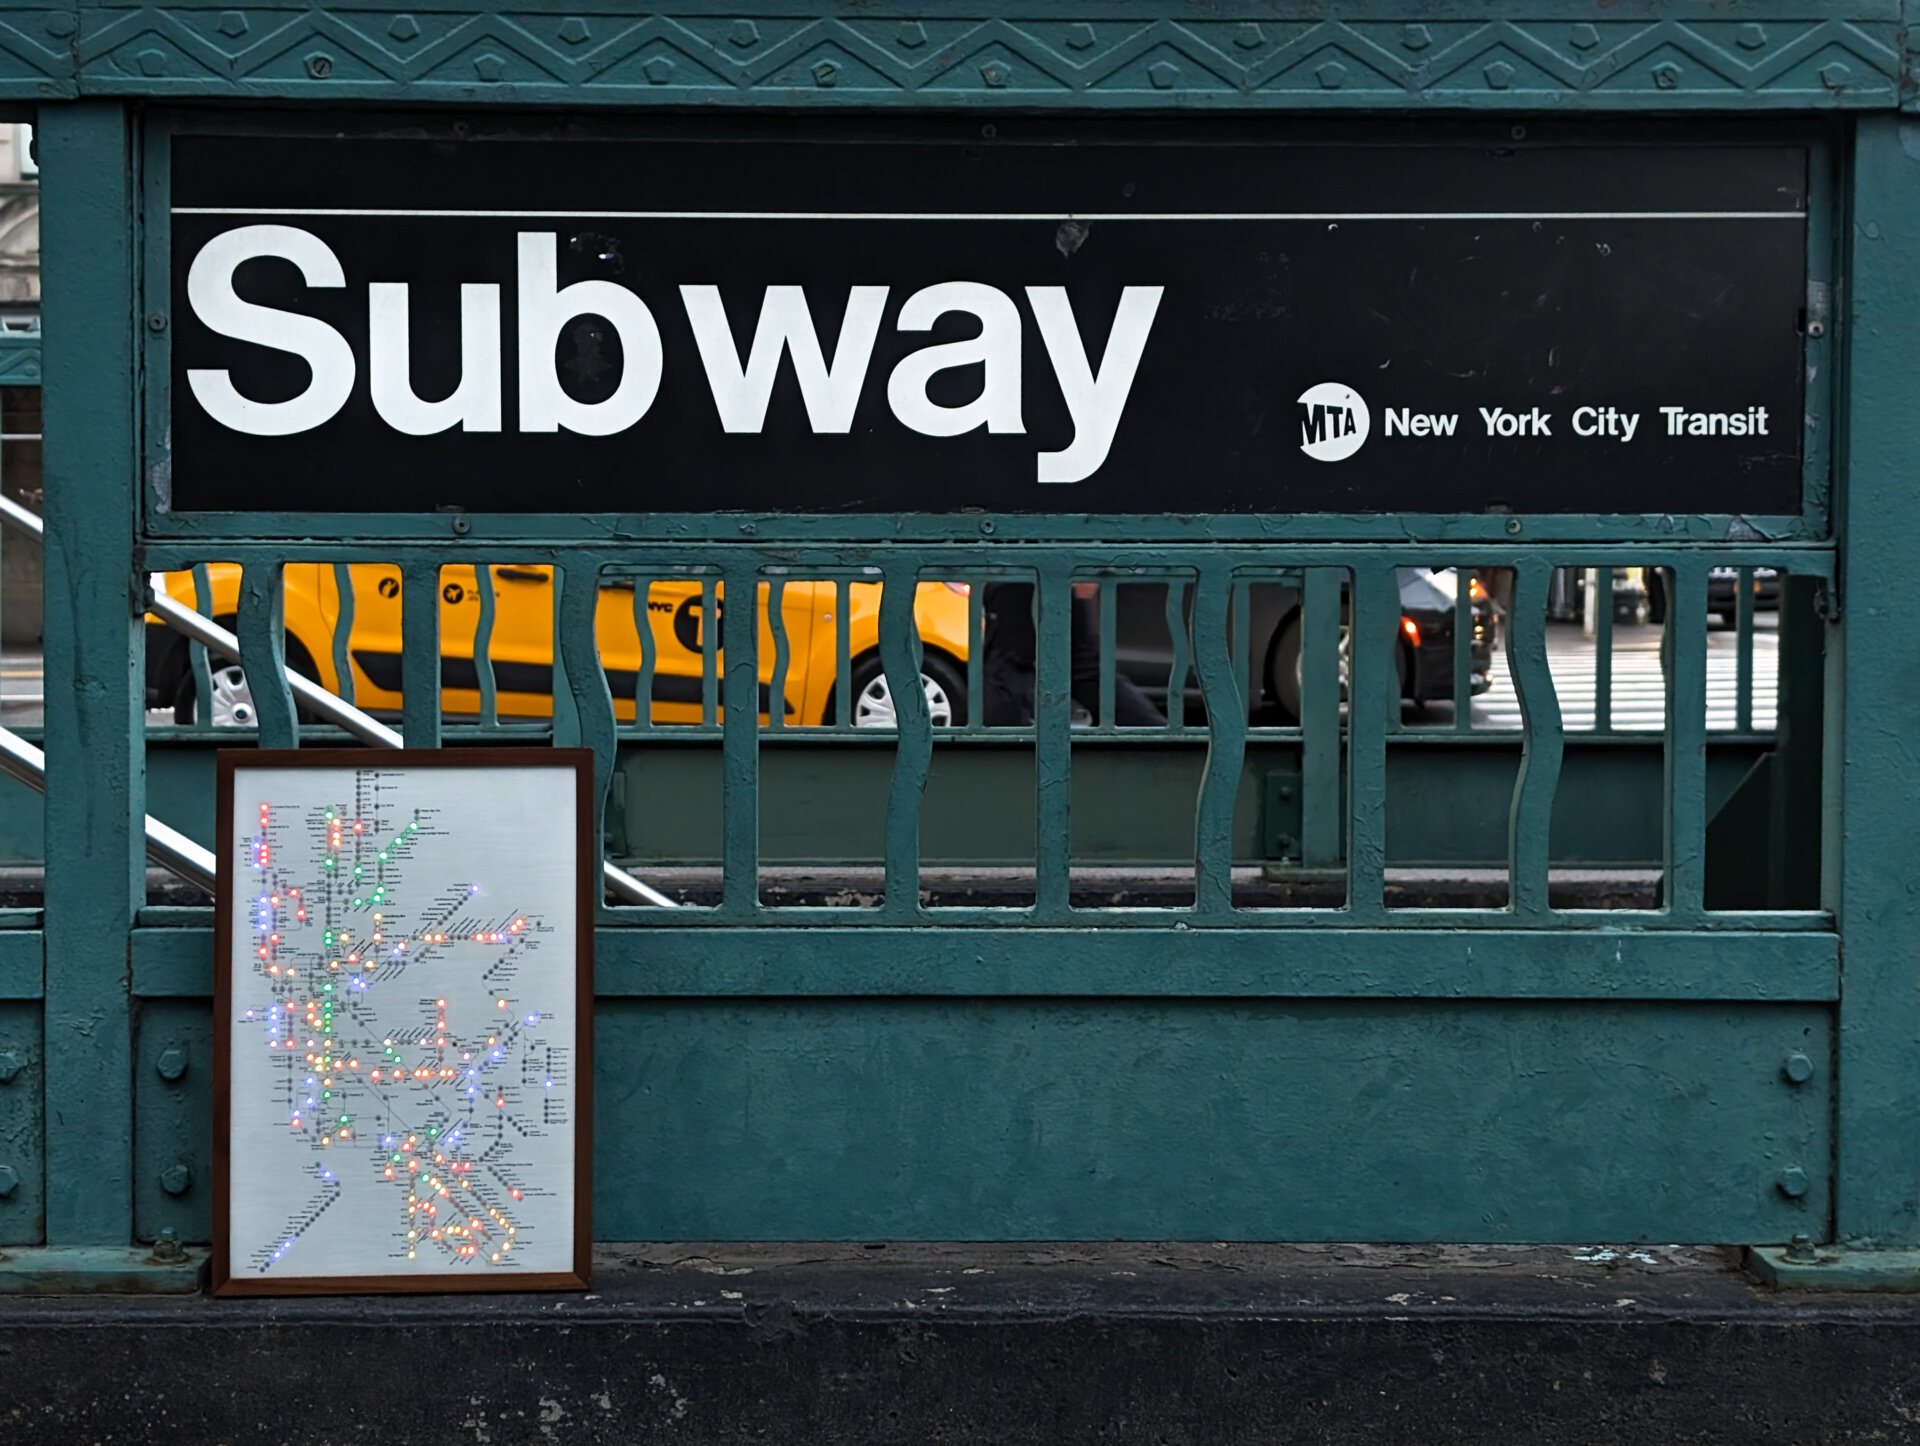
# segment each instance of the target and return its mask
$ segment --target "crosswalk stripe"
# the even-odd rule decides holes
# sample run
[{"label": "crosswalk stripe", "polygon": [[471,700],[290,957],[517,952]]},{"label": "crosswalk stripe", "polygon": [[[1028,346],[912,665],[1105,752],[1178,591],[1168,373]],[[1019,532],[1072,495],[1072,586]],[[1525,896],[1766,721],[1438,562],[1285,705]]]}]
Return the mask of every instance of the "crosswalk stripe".
[{"label": "crosswalk stripe", "polygon": [[[1666,723],[1666,679],[1657,647],[1641,642],[1613,654],[1610,696],[1612,728],[1619,731],[1662,731]],[[1548,662],[1565,729],[1573,732],[1593,729],[1598,690],[1595,653],[1590,643],[1549,634]],[[1710,641],[1707,658],[1706,727],[1709,731],[1732,731],[1738,720],[1739,683],[1737,655],[1729,638],[1723,647],[1717,638]],[[1777,636],[1755,632],[1750,687],[1753,730],[1766,733],[1775,729],[1778,709]],[[1522,726],[1522,714],[1503,652],[1494,657],[1491,688],[1473,701],[1472,721],[1476,729],[1517,730]]]}]

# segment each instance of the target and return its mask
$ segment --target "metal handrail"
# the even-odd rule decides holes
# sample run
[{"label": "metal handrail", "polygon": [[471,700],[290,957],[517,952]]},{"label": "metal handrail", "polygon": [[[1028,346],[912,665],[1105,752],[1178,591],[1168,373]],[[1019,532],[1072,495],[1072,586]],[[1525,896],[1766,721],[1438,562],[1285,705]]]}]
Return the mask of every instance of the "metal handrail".
[{"label": "metal handrail", "polygon": [[[310,679],[289,670],[284,674],[294,696],[313,714],[338,725],[362,742],[377,748],[398,749],[405,747],[402,734],[338,697]],[[149,610],[170,627],[236,664],[242,661],[237,636],[167,595],[160,573],[153,575]],[[605,885],[624,902],[678,908],[676,901],[611,863],[602,861]],[[11,523],[39,538],[45,536],[43,519],[15,501],[0,494],[0,521]],[[156,829],[194,850],[200,848],[167,826],[148,817],[148,855],[172,870],[175,866],[158,852]],[[0,769],[32,783],[14,770],[5,744],[0,742]],[[213,855],[206,853],[206,889],[213,891]],[[38,756],[40,751],[16,737],[14,743]],[[44,788],[44,758],[39,761],[39,787]]]},{"label": "metal handrail", "polygon": [[[148,859],[210,894],[216,893],[216,859],[213,853],[149,814],[145,819],[145,846]],[[46,787],[46,770],[44,752],[9,729],[0,728],[0,772],[44,794]]]}]

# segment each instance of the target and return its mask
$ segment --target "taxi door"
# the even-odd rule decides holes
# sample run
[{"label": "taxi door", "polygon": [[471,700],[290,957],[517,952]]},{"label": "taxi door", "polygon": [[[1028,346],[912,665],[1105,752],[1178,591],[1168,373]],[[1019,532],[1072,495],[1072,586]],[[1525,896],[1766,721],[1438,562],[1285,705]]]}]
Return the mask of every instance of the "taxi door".
[{"label": "taxi door", "polygon": [[[552,569],[546,564],[496,564],[490,570],[495,602],[489,647],[499,718],[551,717],[554,643]],[[643,604],[655,644],[652,720],[664,724],[697,724],[702,720],[705,629],[703,590],[699,579],[654,579]],[[349,569],[354,602],[349,647],[359,705],[373,710],[396,711],[401,707],[402,590],[399,568],[359,563]],[[481,705],[475,643],[481,615],[481,577],[472,565],[449,565],[439,575],[442,708],[451,717],[478,718]],[[602,581],[596,608],[596,639],[619,721],[632,721],[641,656],[635,619],[636,580],[610,577]],[[783,605],[791,653],[786,711],[790,721],[805,690],[806,659],[812,633],[812,588],[789,586]],[[760,713],[765,716],[773,667],[772,629],[766,615],[768,587],[760,584]],[[723,590],[716,587],[716,614],[724,614]],[[331,569],[324,569],[326,589],[332,590]]]},{"label": "taxi door", "polygon": [[[632,721],[642,655],[635,619],[636,588],[646,587],[642,605],[654,644],[654,666],[650,697],[652,722],[664,725],[692,725],[720,720],[721,706],[709,718],[705,708],[705,652],[709,627],[715,629],[716,700],[724,706],[725,653],[722,633],[726,604],[724,584],[714,584],[713,617],[708,619],[704,584],[698,578],[608,579],[603,584],[597,615],[597,633],[618,720]],[[782,712],[787,722],[797,724],[806,689],[806,665],[813,635],[815,606],[812,587],[790,583],[783,591],[781,612],[788,638],[789,666]],[[757,711],[763,724],[768,720],[776,648],[770,618],[770,586],[758,583]]]},{"label": "taxi door", "polygon": [[[493,660],[498,715],[503,718],[551,715],[552,638],[550,569],[540,565],[493,567],[494,621],[489,653]],[[374,711],[397,712],[402,704],[403,607],[401,570],[391,565],[364,563],[348,567],[352,617],[348,648],[357,705]],[[449,718],[477,718],[481,712],[474,644],[481,615],[480,579],[473,565],[452,565],[441,568],[438,580],[442,708]],[[335,620],[344,615],[331,568],[324,568],[323,581]]]}]

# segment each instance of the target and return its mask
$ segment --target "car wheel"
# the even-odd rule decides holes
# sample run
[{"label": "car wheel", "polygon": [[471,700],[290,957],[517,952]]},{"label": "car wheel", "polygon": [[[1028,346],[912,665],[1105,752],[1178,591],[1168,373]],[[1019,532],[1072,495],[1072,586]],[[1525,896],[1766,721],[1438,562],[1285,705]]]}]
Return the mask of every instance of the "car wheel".
[{"label": "car wheel", "polygon": [[[1301,715],[1302,681],[1302,619],[1297,611],[1276,636],[1269,653],[1267,667],[1267,690],[1289,722],[1298,722]],[[1339,626],[1338,669],[1341,701],[1347,700],[1351,675],[1351,625],[1343,621]]]},{"label": "car wheel", "polygon": [[[210,723],[215,728],[240,728],[257,726],[258,710],[244,671],[238,663],[208,656],[211,698]],[[183,668],[173,699],[174,722],[188,727],[197,721],[198,696],[192,667]],[[290,637],[286,643],[287,661],[290,670],[310,679],[316,679],[317,675],[303,648]],[[296,704],[296,719],[303,723],[316,721],[315,716],[307,709]],[[232,630],[232,619],[219,619],[220,625]]]},{"label": "car wheel", "polygon": [[[967,695],[965,679],[960,670],[942,656],[932,654],[924,655],[919,676],[933,727],[962,726],[967,719]],[[877,655],[870,655],[856,662],[852,675],[853,706],[851,719],[856,727],[887,728],[897,727],[897,712],[886,674]],[[837,705],[830,699],[825,721],[831,723],[837,720]]]},{"label": "car wheel", "polygon": [[[216,727],[252,727],[258,723],[257,712],[245,674],[239,664],[210,660],[210,723]],[[174,716],[176,724],[191,725],[197,720],[198,692],[193,674],[190,669],[180,680],[174,699]]]}]

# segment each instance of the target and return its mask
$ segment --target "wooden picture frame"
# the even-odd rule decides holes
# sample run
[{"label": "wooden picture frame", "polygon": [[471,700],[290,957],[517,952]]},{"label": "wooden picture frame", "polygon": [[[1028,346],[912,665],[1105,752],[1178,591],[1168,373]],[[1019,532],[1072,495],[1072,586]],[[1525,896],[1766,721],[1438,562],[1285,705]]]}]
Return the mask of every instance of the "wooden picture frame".
[{"label": "wooden picture frame", "polygon": [[[578,749],[463,748],[374,752],[359,749],[223,750],[218,754],[214,1124],[213,1289],[218,1296],[586,1289],[591,1236],[593,920],[599,895],[592,752]],[[549,935],[563,948],[562,908],[572,932],[572,966],[537,981],[548,1017],[572,989],[558,1036],[545,1034],[518,981]],[[538,897],[495,919],[488,904],[460,913],[484,889],[461,866],[486,847],[500,858],[501,899]],[[567,1133],[572,1165],[516,1184],[516,1159],[554,1152]],[[399,1024],[410,971],[431,982],[412,1010],[428,1009],[432,1025]],[[397,931],[379,907],[392,888],[401,918]],[[355,1132],[357,1104],[372,1110],[371,1134]],[[323,983],[298,979],[299,962],[310,962]],[[319,891],[290,882],[312,868]],[[482,1092],[497,1099],[499,1115],[480,1109]],[[352,798],[327,799],[350,780]],[[236,1083],[248,1090],[236,1119]],[[344,1201],[347,1215],[321,1219]],[[551,856],[521,851],[554,844]]]}]

